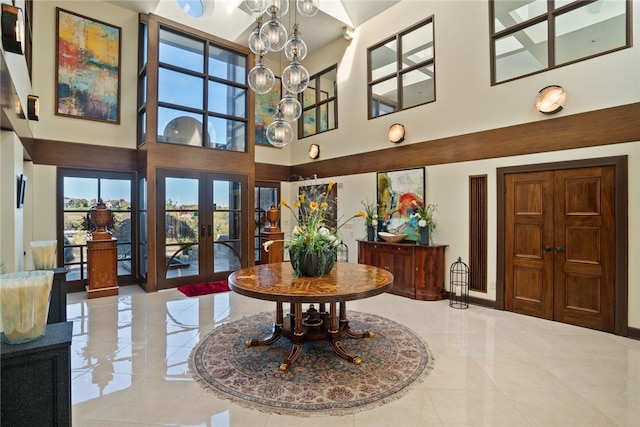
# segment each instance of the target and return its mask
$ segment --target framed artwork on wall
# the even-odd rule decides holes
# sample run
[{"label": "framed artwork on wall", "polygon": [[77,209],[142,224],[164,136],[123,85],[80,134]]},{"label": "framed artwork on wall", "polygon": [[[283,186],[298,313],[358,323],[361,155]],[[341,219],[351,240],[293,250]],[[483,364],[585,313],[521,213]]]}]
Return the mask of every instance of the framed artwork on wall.
[{"label": "framed artwork on wall", "polygon": [[377,201],[379,208],[379,230],[397,234],[407,234],[407,240],[419,241],[420,235],[417,219],[413,217],[414,211],[412,202],[424,203],[425,193],[425,168],[378,172],[376,176],[377,184]]},{"label": "framed artwork on wall", "polygon": [[72,12],[57,8],[56,39],[56,115],[107,122],[116,124],[120,123],[121,28]]},{"label": "framed artwork on wall", "polygon": [[281,81],[277,76],[273,89],[265,94],[255,94],[255,142],[257,145],[272,146],[269,142],[266,136],[266,128],[274,121],[277,110],[277,106],[281,98]]}]

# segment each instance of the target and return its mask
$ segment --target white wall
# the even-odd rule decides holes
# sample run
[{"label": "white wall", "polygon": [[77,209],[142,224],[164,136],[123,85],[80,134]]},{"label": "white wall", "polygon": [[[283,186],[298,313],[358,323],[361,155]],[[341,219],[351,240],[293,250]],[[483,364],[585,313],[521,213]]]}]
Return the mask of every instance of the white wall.
[{"label": "white wall", "polygon": [[[25,173],[23,166],[23,149],[21,141],[13,132],[5,131],[0,131],[0,264],[3,264],[4,273],[11,273],[25,270],[23,252],[25,251],[23,235],[24,213],[25,209],[17,208],[17,182],[21,174]],[[27,195],[31,190],[31,183],[28,176]],[[28,200],[25,200],[25,208],[28,206]]]},{"label": "white wall", "polygon": [[[483,0],[461,1],[434,1],[404,0],[355,30],[354,39],[349,43],[342,39],[302,61],[311,75],[333,64],[338,63],[338,90],[339,128],[294,143],[291,152],[292,164],[309,163],[307,152],[310,142],[321,146],[321,159],[335,158],[360,152],[393,147],[385,138],[389,126],[398,121],[406,126],[406,139],[403,145],[574,114],[637,102],[640,98],[640,3],[635,1],[632,9],[634,14],[633,47],[496,86],[490,86],[489,21],[489,3]],[[435,36],[436,102],[370,120],[367,119],[367,48],[433,15]],[[569,93],[564,110],[554,116],[546,116],[537,112],[534,107],[535,97],[540,89],[551,84],[560,84]]]},{"label": "white wall", "polygon": [[[40,120],[33,125],[33,135],[37,138],[130,148],[136,148],[137,59],[138,33],[139,18],[137,13],[106,2],[90,1],[34,1],[34,23],[33,27],[35,44],[33,58],[33,93],[40,96]],[[56,67],[56,7],[116,26],[121,27],[121,96],[120,125],[90,120],[85,120],[55,115]],[[91,164],[91,159],[87,159],[87,165]]]}]

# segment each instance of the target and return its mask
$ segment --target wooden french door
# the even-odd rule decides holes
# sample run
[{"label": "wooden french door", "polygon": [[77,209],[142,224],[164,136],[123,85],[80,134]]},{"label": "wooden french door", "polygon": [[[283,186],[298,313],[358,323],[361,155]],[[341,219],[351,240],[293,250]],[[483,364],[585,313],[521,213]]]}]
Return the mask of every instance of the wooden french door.
[{"label": "wooden french door", "polygon": [[505,297],[505,309],[520,313],[610,332],[614,331],[615,261],[614,183],[615,166],[604,166],[547,171],[505,174]]},{"label": "wooden french door", "polygon": [[158,211],[157,223],[158,235],[158,290],[189,284],[208,282],[226,279],[231,272],[247,266],[250,253],[248,246],[249,239],[248,220],[248,180],[246,176],[239,175],[192,171],[161,170],[158,174],[158,200],[162,201],[162,207]]}]

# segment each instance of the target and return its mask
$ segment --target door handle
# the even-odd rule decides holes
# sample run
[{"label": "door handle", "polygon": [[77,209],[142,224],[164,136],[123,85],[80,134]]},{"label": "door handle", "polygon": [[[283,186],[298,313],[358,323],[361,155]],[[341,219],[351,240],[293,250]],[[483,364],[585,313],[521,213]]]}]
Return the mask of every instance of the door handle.
[{"label": "door handle", "polygon": [[556,249],[556,251],[560,253],[564,251],[564,248],[559,246],[557,246]]},{"label": "door handle", "polygon": [[201,225],[201,232],[200,236],[203,237],[205,237],[205,225]]},{"label": "door handle", "polygon": [[552,247],[548,245],[546,246],[544,246],[544,250],[548,252],[552,250]]}]

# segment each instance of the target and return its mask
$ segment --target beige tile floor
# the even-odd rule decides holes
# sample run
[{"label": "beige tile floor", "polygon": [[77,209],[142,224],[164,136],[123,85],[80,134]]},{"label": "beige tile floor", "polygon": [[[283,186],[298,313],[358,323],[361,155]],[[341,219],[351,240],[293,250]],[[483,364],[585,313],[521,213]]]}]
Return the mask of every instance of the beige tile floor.
[{"label": "beige tile floor", "polygon": [[254,300],[230,292],[189,299],[176,290],[145,294],[138,287],[122,287],[119,296],[87,300],[84,292],[68,295],[68,319],[74,322],[72,349],[72,414],[74,426],[243,426],[289,426],[310,425],[360,427],[397,426],[606,426],[640,426],[640,341],[563,324],[476,306],[463,310],[450,308],[447,301],[423,302],[386,294],[348,304],[350,309],[378,314],[410,327],[424,338],[436,359],[435,368],[422,384],[400,399],[377,408],[348,416],[300,418],[268,414],[242,407],[208,393],[192,380],[187,362],[191,350],[205,334],[218,325],[260,312],[274,310],[273,303]]}]

